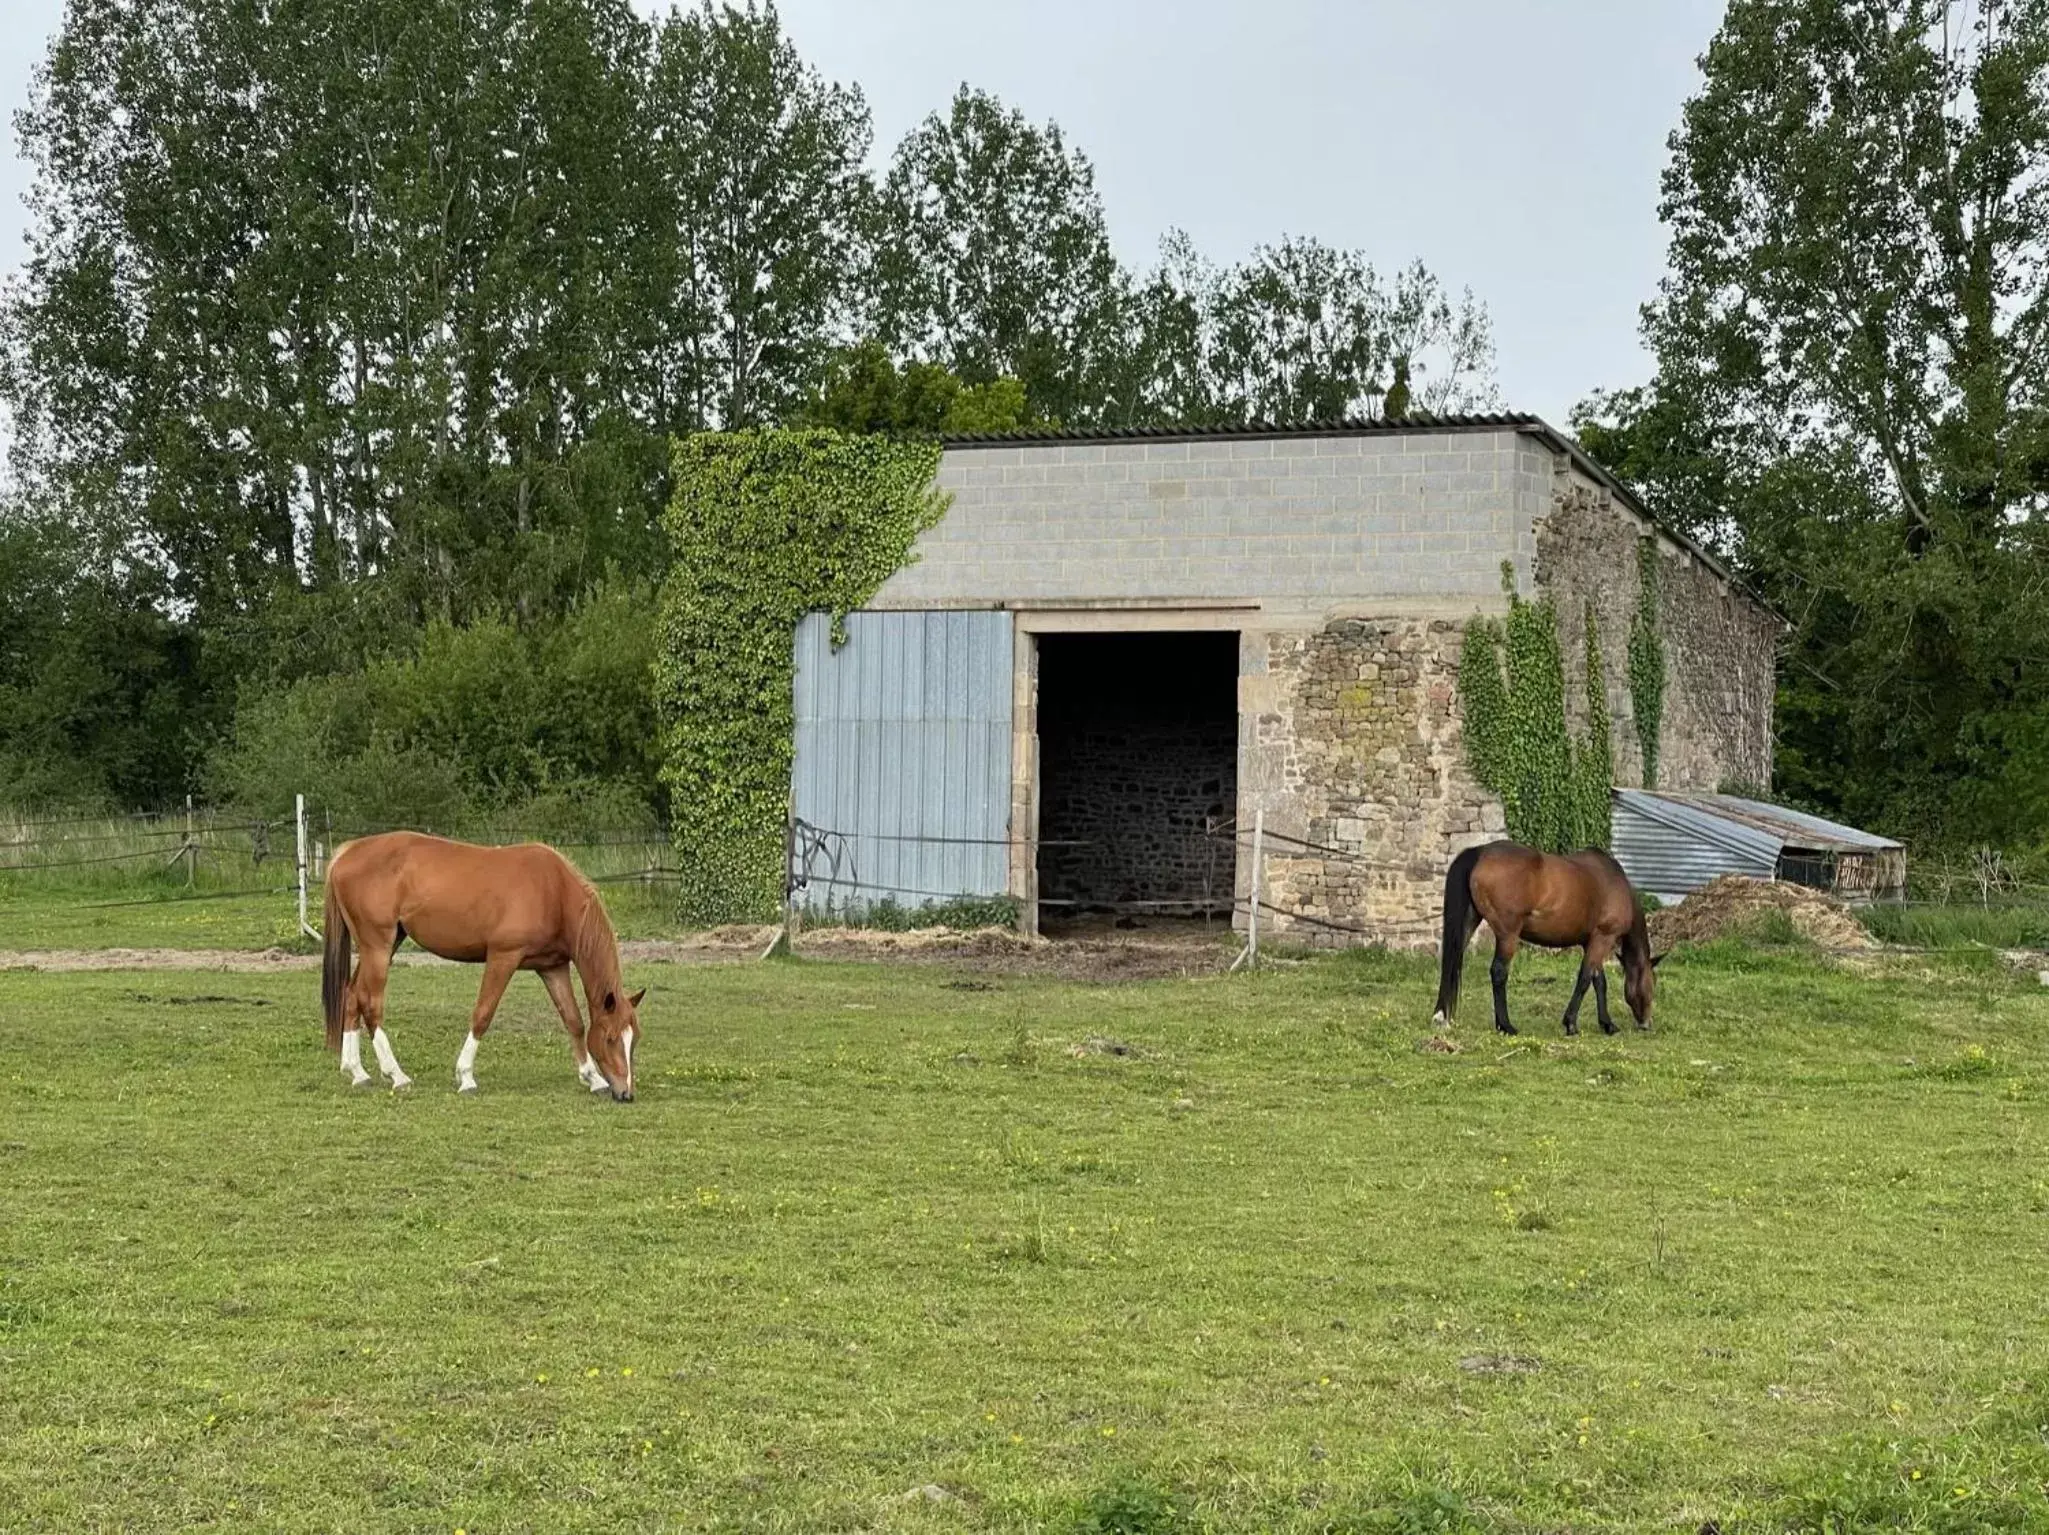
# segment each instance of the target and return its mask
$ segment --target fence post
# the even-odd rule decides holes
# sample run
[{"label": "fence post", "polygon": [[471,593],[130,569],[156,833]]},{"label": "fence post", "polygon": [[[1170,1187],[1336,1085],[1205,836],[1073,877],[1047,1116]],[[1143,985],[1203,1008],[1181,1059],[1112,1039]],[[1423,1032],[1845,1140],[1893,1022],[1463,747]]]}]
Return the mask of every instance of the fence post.
[{"label": "fence post", "polygon": [[1258,925],[1263,886],[1263,827],[1264,813],[1263,806],[1256,810],[1251,863],[1247,947],[1230,968],[1235,971],[1241,965],[1248,969],[1256,967],[1258,955]]},{"label": "fence post", "polygon": [[782,924],[761,956],[765,960],[779,954],[789,954],[799,921],[795,894],[796,872],[796,820],[794,809],[786,810],[783,876]]},{"label": "fence post", "polygon": [[307,914],[308,864],[307,855],[307,826],[303,793],[295,796],[297,904],[298,908],[298,924],[302,934],[316,938],[322,936],[309,925]]},{"label": "fence post", "polygon": [[187,887],[191,888],[195,882],[196,872],[196,844],[194,840],[193,807],[193,797],[188,793],[186,802],[184,849],[187,868]]}]

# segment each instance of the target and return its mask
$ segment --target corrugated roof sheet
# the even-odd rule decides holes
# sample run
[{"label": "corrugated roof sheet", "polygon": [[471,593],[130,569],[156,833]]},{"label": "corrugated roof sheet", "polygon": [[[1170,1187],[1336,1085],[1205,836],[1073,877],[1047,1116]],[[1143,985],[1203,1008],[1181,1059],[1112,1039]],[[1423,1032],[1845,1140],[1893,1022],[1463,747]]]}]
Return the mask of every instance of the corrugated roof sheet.
[{"label": "corrugated roof sheet", "polygon": [[1786,839],[1768,830],[1729,817],[1692,802],[1690,798],[1630,788],[1616,788],[1614,798],[1622,806],[1647,819],[1750,861],[1762,859],[1767,869],[1777,859]]},{"label": "corrugated roof sheet", "polygon": [[1399,418],[1350,417],[1292,423],[1256,421],[1230,424],[1066,428],[1024,428],[998,433],[961,434],[941,438],[943,447],[1011,446],[1034,443],[1107,443],[1188,439],[1245,440],[1300,436],[1385,435],[1539,429],[1552,431],[1541,418],[1524,412],[1440,414],[1418,413]]},{"label": "corrugated roof sheet", "polygon": [[1686,797],[1693,803],[1714,812],[1776,834],[1785,845],[1800,849],[1828,851],[1873,851],[1902,849],[1902,843],[1782,806],[1721,794],[1699,794]]}]

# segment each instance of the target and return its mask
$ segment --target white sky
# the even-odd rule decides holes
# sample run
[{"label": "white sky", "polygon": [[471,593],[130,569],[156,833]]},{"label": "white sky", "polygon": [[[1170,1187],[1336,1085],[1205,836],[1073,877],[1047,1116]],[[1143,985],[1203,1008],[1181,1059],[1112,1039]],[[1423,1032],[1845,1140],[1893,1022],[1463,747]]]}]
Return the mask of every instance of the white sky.
[{"label": "white sky", "polygon": [[[1163,230],[1179,224],[1212,259],[1234,261],[1256,243],[1293,233],[1363,250],[1385,272],[1419,256],[1455,289],[1469,284],[1494,315],[1503,403],[1562,423],[1571,405],[1593,388],[1638,382],[1650,368],[1637,336],[1637,311],[1663,272],[1664,238],[1655,211],[1666,142],[1722,10],[1721,0],[991,0],[781,0],[783,21],[805,55],[831,78],[860,83],[874,113],[878,155],[964,81],[995,93],[1036,120],[1054,118],[1094,162],[1119,254],[1133,266],[1149,266]],[[0,0],[0,100],[12,116],[62,14],[62,0]],[[0,174],[0,270],[20,262],[27,170],[16,154],[10,123]]]}]

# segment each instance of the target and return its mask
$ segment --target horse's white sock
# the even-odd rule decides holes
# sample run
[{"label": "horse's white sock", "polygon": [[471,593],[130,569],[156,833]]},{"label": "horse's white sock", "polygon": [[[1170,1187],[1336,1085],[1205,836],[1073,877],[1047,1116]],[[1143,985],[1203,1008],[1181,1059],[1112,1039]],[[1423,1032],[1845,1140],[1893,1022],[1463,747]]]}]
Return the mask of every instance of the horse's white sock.
[{"label": "horse's white sock", "polygon": [[458,1091],[470,1092],[478,1090],[474,1073],[474,1066],[478,1048],[478,1037],[472,1033],[467,1039],[458,1057],[456,1068],[458,1079]]},{"label": "horse's white sock", "polygon": [[372,1039],[373,1048],[381,1070],[394,1088],[409,1086],[412,1081],[399,1066],[385,1031],[380,1027],[373,1032]]},{"label": "horse's white sock", "polygon": [[579,1064],[579,1077],[592,1092],[608,1091],[609,1084],[603,1074],[588,1056]]},{"label": "horse's white sock", "polygon": [[361,1056],[361,1032],[353,1029],[343,1033],[341,1044],[341,1070],[352,1079],[352,1085],[363,1085],[372,1079],[363,1067]]}]

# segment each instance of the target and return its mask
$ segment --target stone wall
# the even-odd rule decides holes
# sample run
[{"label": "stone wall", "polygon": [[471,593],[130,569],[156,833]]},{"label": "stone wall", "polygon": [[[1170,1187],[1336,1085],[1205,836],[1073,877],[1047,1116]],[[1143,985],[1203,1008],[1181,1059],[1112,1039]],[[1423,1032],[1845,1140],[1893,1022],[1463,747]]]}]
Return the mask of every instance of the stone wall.
[{"label": "stone wall", "polygon": [[1573,729],[1584,723],[1584,608],[1591,597],[1600,628],[1619,785],[1642,786],[1642,757],[1628,685],[1628,639],[1640,592],[1639,541],[1656,536],[1661,634],[1667,661],[1657,788],[1712,791],[1723,785],[1769,786],[1772,765],[1776,651],[1784,627],[1778,618],[1669,537],[1657,536],[1648,522],[1561,455],[1556,464],[1550,511],[1536,527],[1535,583],[1557,601]]},{"label": "stone wall", "polygon": [[1210,836],[1209,825],[1229,819],[1236,807],[1236,721],[1227,717],[1210,723],[1091,725],[1047,735],[1041,745],[1040,896],[1050,902],[1186,901],[1198,909],[1227,909],[1233,894],[1233,857],[1230,843]]},{"label": "stone wall", "polygon": [[[1262,913],[1262,923],[1291,942],[1331,947],[1375,940],[1402,947],[1436,943],[1445,868],[1459,850],[1502,833],[1501,807],[1473,781],[1464,760],[1456,691],[1464,625],[1439,618],[1341,619],[1316,632],[1257,635],[1240,688],[1247,785],[1240,798],[1241,830],[1249,831],[1256,811],[1265,809],[1265,900],[1279,910]],[[1241,859],[1241,893],[1249,889],[1249,859]]]}]

